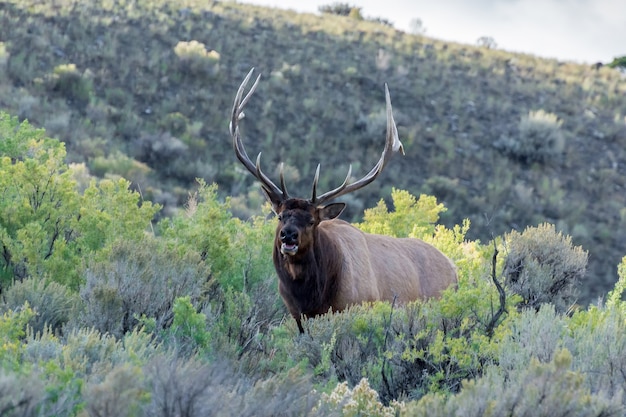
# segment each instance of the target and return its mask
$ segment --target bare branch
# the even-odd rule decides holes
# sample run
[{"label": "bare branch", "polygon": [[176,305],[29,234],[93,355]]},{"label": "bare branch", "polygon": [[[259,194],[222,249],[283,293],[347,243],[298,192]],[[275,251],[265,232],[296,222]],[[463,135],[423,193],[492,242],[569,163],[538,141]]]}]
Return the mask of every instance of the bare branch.
[{"label": "bare branch", "polygon": [[493,337],[493,332],[502,314],[506,312],[506,294],[501,284],[498,280],[496,271],[498,251],[495,239],[494,240],[494,253],[492,259],[492,280],[498,291],[499,295],[499,300],[500,304],[498,309],[493,315],[491,320],[488,324],[486,328],[486,332],[489,338]]}]

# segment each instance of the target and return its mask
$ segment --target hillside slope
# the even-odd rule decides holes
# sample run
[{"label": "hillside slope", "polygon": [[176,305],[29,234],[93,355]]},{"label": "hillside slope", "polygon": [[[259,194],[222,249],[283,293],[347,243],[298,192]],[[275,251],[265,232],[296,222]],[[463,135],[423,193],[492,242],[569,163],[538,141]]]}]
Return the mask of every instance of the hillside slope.
[{"label": "hillside slope", "polygon": [[[339,185],[351,162],[355,176],[363,175],[377,159],[384,141],[384,83],[389,83],[396,120],[407,156],[395,159],[375,183],[347,198],[351,208],[346,217],[354,218],[389,193],[391,187],[436,195],[449,209],[442,221],[451,225],[469,217],[473,223],[469,237],[483,239],[548,220],[590,252],[588,279],[581,301],[588,302],[605,293],[616,280],[616,266],[626,251],[626,79],[617,71],[450,43],[404,33],[386,26],[337,16],[315,16],[227,2],[185,1],[95,1],[57,0],[53,2],[22,0],[0,2],[0,108],[46,128],[50,135],[65,141],[72,162],[85,163],[92,174],[102,177],[121,175],[133,181],[146,198],[166,205],[166,212],[182,205],[197,176],[219,184],[222,194],[233,196],[233,210],[243,217],[259,209],[262,200],[257,186],[235,161],[227,131],[228,117],[236,88],[252,66],[264,76],[247,112],[243,134],[251,155],[263,150],[263,165],[270,174],[281,160],[286,163],[288,185],[293,194],[308,195],[316,163],[322,162],[321,190]],[[520,120],[535,111],[530,124]]]}]

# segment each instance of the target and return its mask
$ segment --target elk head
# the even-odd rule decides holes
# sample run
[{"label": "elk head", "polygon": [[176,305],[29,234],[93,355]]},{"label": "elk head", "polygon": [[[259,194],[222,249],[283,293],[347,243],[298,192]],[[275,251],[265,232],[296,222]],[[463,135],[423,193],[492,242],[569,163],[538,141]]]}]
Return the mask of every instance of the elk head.
[{"label": "elk head", "polygon": [[334,199],[364,187],[376,179],[391,158],[394,152],[400,151],[404,154],[403,147],[398,137],[397,128],[394,121],[388,88],[385,83],[387,125],[385,145],[379,160],[367,174],[357,181],[350,183],[351,175],[351,165],[342,184],[339,187],[317,196],[317,186],[321,167],[318,163],[313,182],[311,199],[291,198],[286,189],[282,163],[279,172],[280,188],[276,185],[262,172],[260,164],[261,152],[257,157],[254,164],[248,156],[239,133],[239,121],[245,117],[243,109],[256,89],[260,79],[260,74],[256,79],[249,91],[244,98],[244,91],[253,73],[253,68],[247,75],[238,89],[231,114],[230,131],[236,156],[249,172],[259,180],[263,191],[272,206],[273,211],[277,214],[279,222],[276,235],[276,244],[284,256],[298,257],[301,253],[305,253],[312,246],[314,237],[314,230],[320,222],[333,219],[339,216],[345,207],[345,203],[327,203]]}]

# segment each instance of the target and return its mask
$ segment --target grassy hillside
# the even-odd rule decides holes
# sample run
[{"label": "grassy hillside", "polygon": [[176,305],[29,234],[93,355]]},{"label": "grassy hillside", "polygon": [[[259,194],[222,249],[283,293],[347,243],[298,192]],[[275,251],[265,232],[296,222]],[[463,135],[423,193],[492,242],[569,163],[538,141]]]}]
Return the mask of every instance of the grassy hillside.
[{"label": "grassy hillside", "polygon": [[226,129],[234,92],[251,66],[263,74],[263,81],[248,108],[243,134],[251,154],[262,150],[265,170],[271,173],[281,160],[287,164],[288,185],[293,194],[308,195],[316,163],[322,162],[321,189],[337,186],[351,162],[355,177],[364,174],[378,157],[384,138],[384,82],[389,83],[398,129],[408,155],[394,160],[379,180],[348,198],[351,218],[390,194],[391,187],[437,196],[448,208],[442,219],[448,226],[469,218],[473,222],[468,237],[486,241],[492,236],[548,220],[590,252],[588,278],[581,301],[588,302],[606,293],[617,279],[616,266],[626,250],[626,79],[617,71],[449,43],[404,33],[383,25],[337,16],[314,16],[226,2],[186,1],[21,1],[0,2],[0,109],[30,121],[66,143],[70,160],[87,166],[91,174],[101,177],[124,176],[148,199],[165,205],[165,215],[183,204],[197,177],[219,184],[221,194],[233,196],[233,210],[243,218],[258,211],[262,200],[255,184],[236,164]]}]

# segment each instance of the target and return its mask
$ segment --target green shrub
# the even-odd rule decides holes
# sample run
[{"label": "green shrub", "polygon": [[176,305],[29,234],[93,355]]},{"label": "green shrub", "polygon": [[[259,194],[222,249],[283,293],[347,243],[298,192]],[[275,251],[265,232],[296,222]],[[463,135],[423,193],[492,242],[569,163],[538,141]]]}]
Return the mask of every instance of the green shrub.
[{"label": "green shrub", "polygon": [[615,57],[612,62],[608,64],[609,67],[614,68],[618,68],[625,69],[626,67],[626,55],[619,57]]},{"label": "green shrub", "polygon": [[[604,309],[592,307],[587,310],[576,312],[568,324],[568,332],[564,340],[564,345],[574,354],[573,368],[586,376],[586,385],[594,392],[604,393],[610,397],[623,394],[626,386],[626,323],[622,309],[611,307]],[[626,407],[626,398],[622,397],[623,403]]]},{"label": "green shrub", "polygon": [[172,113],[168,113],[160,123],[161,127],[167,131],[172,135],[178,137],[182,135],[187,131],[187,127],[190,123],[189,119],[179,112],[174,112]]},{"label": "green shrub", "polygon": [[46,395],[44,385],[37,374],[21,375],[16,373],[0,370],[0,410],[3,416],[12,417],[36,417],[41,415],[39,410],[42,400]]},{"label": "green shrub", "polygon": [[[133,155],[138,159],[154,166],[165,164],[170,164],[175,160],[180,158],[186,154],[188,147],[184,142],[168,133],[167,132],[156,134],[143,134],[133,142],[134,148]],[[173,176],[173,172],[167,172]]]},{"label": "green shrub", "polygon": [[[175,347],[179,352],[186,352],[191,353],[200,351],[201,352],[209,348],[209,344],[211,340],[211,335],[207,328],[207,319],[205,314],[196,311],[197,309],[192,303],[189,296],[178,297],[174,302],[173,311],[173,322],[168,332],[168,336],[174,341]],[[172,340],[168,340],[171,344]]]},{"label": "green shrub", "polygon": [[339,416],[352,417],[361,416],[384,417],[395,417],[405,408],[403,403],[394,402],[389,406],[385,406],[379,401],[377,392],[370,387],[366,378],[364,378],[351,390],[346,382],[341,383],[336,386],[330,394],[321,393],[319,408],[322,409],[325,407],[338,413]]},{"label": "green shrub", "polygon": [[246,417],[284,415],[311,416],[320,415],[312,412],[319,398],[309,379],[296,371],[287,372],[264,379],[250,379],[234,371],[233,365],[222,360],[218,360],[211,364],[204,362],[197,358],[182,360],[176,357],[158,356],[144,368],[151,400],[143,409],[143,415],[170,417],[184,415],[190,417],[212,415],[242,416]]},{"label": "green shrub", "polygon": [[511,319],[497,347],[498,364],[504,371],[518,371],[526,368],[532,357],[544,363],[549,362],[553,359],[555,352],[566,346],[564,342],[567,332],[567,321],[565,317],[557,313],[552,305],[544,305],[537,311],[529,309],[523,311],[517,316]]},{"label": "green shrub", "polygon": [[391,194],[394,210],[390,212],[384,200],[380,200],[376,207],[364,210],[364,222],[357,225],[361,230],[370,233],[382,234],[397,237],[421,237],[433,233],[435,224],[439,218],[440,213],[444,212],[445,208],[442,204],[438,204],[435,197],[422,195],[417,199],[407,191],[393,188]]},{"label": "green shrub", "polygon": [[497,416],[577,416],[622,415],[623,409],[619,396],[608,397],[602,393],[589,390],[584,383],[584,376],[571,370],[572,354],[565,348],[555,353],[554,358],[550,363],[542,363],[534,359],[522,369],[516,372],[502,372],[496,367],[489,368],[484,377],[464,382],[462,390],[456,395],[449,397],[440,394],[430,393],[417,402],[406,404],[406,415],[435,417],[440,416],[460,415],[469,417],[490,415]]},{"label": "green shrub", "polygon": [[0,317],[0,369],[11,371],[16,371],[20,369],[23,350],[22,340],[26,334],[25,330],[27,324],[35,314],[26,303],[23,307],[15,310],[10,310],[4,313]]},{"label": "green shrub", "polygon": [[179,41],[174,48],[174,52],[177,56],[182,70],[191,75],[207,75],[214,76],[218,74],[220,70],[219,62],[220,60],[220,55],[217,51],[213,50],[208,51],[204,44],[195,40],[187,41]]},{"label": "green shrub", "polygon": [[559,312],[566,312],[577,301],[578,287],[585,275],[588,253],[578,246],[573,246],[570,237],[557,232],[554,225],[545,223],[535,227],[528,227],[521,233],[514,231],[504,236],[508,252],[504,269],[505,283],[509,289],[522,297],[523,302],[519,307],[538,309],[542,303],[552,303]]},{"label": "green shrub", "polygon": [[164,219],[158,226],[164,238],[188,250],[200,253],[203,260],[209,264],[213,275],[222,288],[243,291],[251,289],[258,283],[274,277],[274,270],[271,258],[275,221],[268,221],[260,217],[255,217],[246,222],[233,218],[230,212],[230,200],[219,202],[216,185],[207,185],[201,180],[199,190],[190,196],[185,210],[181,210],[169,219]]},{"label": "green shrub", "polygon": [[562,121],[553,113],[549,113],[543,110],[531,111],[527,115],[522,117],[519,123],[517,135],[513,137],[504,137],[498,140],[494,145],[506,154],[523,163],[544,162],[554,158],[562,153],[565,145],[565,140],[563,132],[561,130]]},{"label": "green shrub", "polygon": [[[148,363],[149,359],[159,354],[159,348],[154,344],[152,335],[142,332],[127,333],[120,341],[109,335],[104,335],[92,329],[73,329],[60,339],[48,331],[35,334],[31,331],[23,338],[21,371],[37,379],[45,393],[37,397],[37,406],[41,415],[49,415],[70,416],[85,408],[95,415],[99,412],[109,415],[104,409],[108,408],[109,413],[126,413],[138,410],[138,406],[146,402],[144,381],[141,377],[141,367]],[[27,391],[30,387],[23,385],[19,389]],[[120,415],[139,415],[135,414],[118,414]]]},{"label": "green shrub", "polygon": [[21,280],[29,276],[42,277],[66,286],[72,290],[77,290],[81,281],[81,257],[101,248],[113,239],[124,238],[135,239],[145,233],[159,207],[145,201],[140,202],[140,195],[129,190],[130,183],[126,180],[93,182],[83,193],[79,194],[73,171],[63,162],[66,154],[64,145],[57,140],[46,138],[43,131],[31,127],[27,122],[19,123],[16,119],[0,113],[0,191],[3,197],[0,203],[0,238],[3,254],[0,258],[0,286],[9,287],[14,279]]},{"label": "green shrub", "polygon": [[173,316],[172,307],[178,297],[189,296],[193,303],[198,304],[210,284],[210,274],[208,266],[201,259],[200,255],[192,251],[184,252],[168,248],[164,243],[148,236],[137,241],[119,241],[87,261],[86,281],[79,291],[84,305],[84,311],[77,319],[79,324],[97,329],[102,332],[120,337],[137,326],[141,317],[155,319],[157,331],[170,326]]},{"label": "green shrub", "polygon": [[[281,301],[274,281],[269,280],[255,286],[247,292],[239,292],[232,289],[228,289],[218,297],[212,306],[212,313],[209,319],[213,350],[225,357],[238,362],[240,368],[251,374],[276,370],[273,366],[274,361],[284,356],[276,353],[276,344],[280,345],[283,339],[271,340],[272,335],[277,325],[285,319],[286,309]],[[281,337],[290,338],[294,336],[280,331]]]},{"label": "green shrub", "polygon": [[85,407],[90,416],[101,417],[122,417],[139,416],[141,408],[149,399],[149,394],[144,390],[143,376],[140,368],[127,364],[123,364],[114,368],[108,372],[102,381],[96,383],[96,381],[86,384],[83,395],[85,402]]},{"label": "green shrub", "polygon": [[[492,305],[489,301],[489,288],[485,286],[479,290],[468,285],[467,293],[462,289],[447,292],[441,301],[418,302],[406,306],[393,308],[389,303],[376,303],[372,305],[354,306],[344,312],[320,316],[303,322],[308,336],[288,341],[284,349],[289,358],[281,360],[284,367],[302,363],[325,381],[336,379],[347,382],[351,386],[356,385],[364,376],[377,392],[384,403],[400,398],[419,398],[429,392],[458,392],[462,380],[482,375],[484,365],[495,360],[495,348],[486,334],[486,323],[480,322],[488,316]],[[453,304],[457,304],[467,294],[474,300],[474,292],[481,292],[480,302],[474,304],[468,300],[463,305],[472,304],[470,308],[449,308]],[[297,331],[294,324],[289,321],[288,325],[294,335]]]},{"label": "green shrub", "polygon": [[613,290],[608,293],[607,298],[607,306],[612,307],[616,307],[626,314],[626,301],[623,300],[625,294],[626,288],[626,256],[624,256],[621,261],[617,268],[618,276],[618,280],[615,285]]},{"label": "green shrub", "polygon": [[27,122],[19,123],[16,118],[12,118],[4,114],[0,114],[0,192],[3,197],[0,203],[0,238],[3,248],[3,255],[0,259],[0,265],[4,279],[3,286],[7,286],[12,278],[22,279],[28,275],[51,274],[53,279],[63,280],[62,276],[72,274],[64,263],[64,259],[71,256],[70,244],[73,216],[77,212],[79,199],[74,189],[75,185],[70,172],[64,163],[65,149],[63,144],[55,140],[45,138],[43,130],[33,128]]},{"label": "green shrub", "polygon": [[61,338],[47,331],[40,333],[29,332],[24,339],[23,354],[24,363],[41,364],[49,363],[80,375],[96,378],[104,377],[107,372],[113,368],[128,363],[135,365],[144,365],[153,357],[161,353],[164,349],[154,341],[154,335],[146,332],[142,329],[127,333],[122,338],[118,339],[110,335],[102,334],[95,329],[85,328],[70,328]]},{"label": "green shrub", "polygon": [[29,322],[29,325],[34,332],[41,332],[47,327],[56,333],[61,331],[62,327],[70,320],[71,316],[75,311],[78,300],[77,295],[66,287],[60,284],[42,279],[28,278],[20,282],[16,282],[3,293],[3,302],[0,307],[0,311],[15,310],[27,303],[33,310],[35,314]]},{"label": "green shrub", "polygon": [[54,68],[53,74],[48,78],[48,85],[50,90],[61,95],[74,103],[78,107],[84,107],[89,103],[93,88],[92,83],[78,71],[75,64],[64,64]]},{"label": "green shrub", "polygon": [[90,161],[89,167],[93,175],[100,177],[110,177],[120,176],[136,184],[144,184],[151,171],[150,167],[143,163],[131,158],[120,152],[116,152],[107,156],[97,156]]},{"label": "green shrub", "polygon": [[349,16],[353,13],[353,9],[357,9],[360,14],[360,8],[351,5],[347,3],[336,2],[332,4],[319,6],[318,10],[324,14],[331,14],[343,16]]}]

